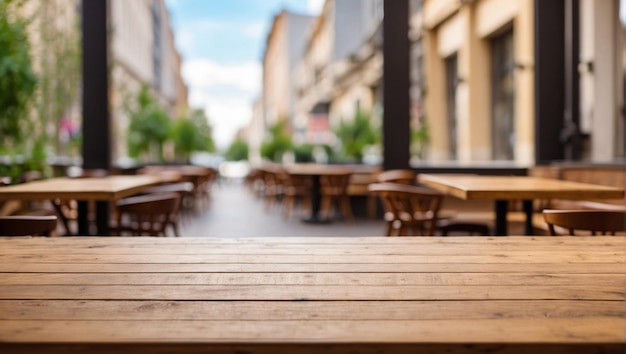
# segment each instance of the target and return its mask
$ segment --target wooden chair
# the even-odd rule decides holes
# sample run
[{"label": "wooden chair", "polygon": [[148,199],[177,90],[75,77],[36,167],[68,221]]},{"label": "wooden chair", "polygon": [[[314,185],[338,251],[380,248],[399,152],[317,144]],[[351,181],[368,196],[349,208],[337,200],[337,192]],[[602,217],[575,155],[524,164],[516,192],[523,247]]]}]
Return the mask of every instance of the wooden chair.
[{"label": "wooden chair", "polygon": [[416,186],[411,186],[394,183],[374,183],[369,186],[369,192],[379,196],[382,202],[385,211],[384,215],[387,226],[387,236],[406,236],[413,235],[430,236],[434,235],[437,228],[438,214],[443,196],[441,193],[428,188]]},{"label": "wooden chair", "polygon": [[382,172],[378,174],[377,179],[379,183],[397,183],[407,185],[414,185],[415,183],[416,173],[411,170],[400,169],[396,170],[389,170]]},{"label": "wooden chair", "polygon": [[[195,200],[194,191],[194,186],[192,182],[178,182],[174,183],[170,183],[154,186],[143,190],[141,194],[160,194],[175,193],[179,195],[180,199],[179,213],[182,221],[185,220],[190,220],[194,211]],[[173,215],[177,218],[173,223],[174,232],[178,237],[179,233],[178,220],[177,215]]]},{"label": "wooden chair", "polygon": [[[437,228],[442,236],[447,236],[455,233],[474,235],[489,235],[491,232],[489,226],[483,223],[464,221],[453,221],[457,213],[453,210],[440,210],[438,216]],[[417,173],[412,170],[404,169],[399,169],[395,170],[389,170],[380,173],[377,178],[380,183],[396,183],[406,185],[415,185]]]},{"label": "wooden chair", "polygon": [[344,173],[320,176],[320,183],[321,205],[320,211],[327,219],[335,202],[339,205],[342,214],[346,221],[350,222],[354,221],[352,210],[350,203],[350,199],[347,191],[352,172],[348,171]]},{"label": "wooden chair", "polygon": [[275,203],[276,203],[282,200],[283,194],[283,179],[279,177],[285,172],[281,168],[275,167],[267,167],[263,169],[263,193],[265,201],[265,210],[271,210]]},{"label": "wooden chair", "polygon": [[176,193],[169,193],[167,194],[153,194],[126,198],[118,201],[116,205],[117,210],[116,225],[112,228],[116,234],[130,233],[131,235],[166,236],[166,229],[170,226],[174,227],[175,237],[177,232],[176,221],[180,203],[180,196]]},{"label": "wooden chair", "polygon": [[626,212],[622,211],[586,210],[544,210],[543,215],[545,220],[548,225],[549,235],[554,236],[560,235],[557,231],[557,227],[561,228],[567,231],[569,235],[575,235],[575,231],[585,231],[593,235],[614,235],[618,232],[622,232],[626,231]]},{"label": "wooden chair", "polygon": [[281,175],[283,187],[283,196],[284,200],[283,205],[283,214],[285,218],[289,217],[290,212],[294,210],[296,203],[300,203],[304,209],[310,211],[311,207],[311,189],[312,185],[310,177],[299,175],[291,175],[285,172]]},{"label": "wooden chair", "polygon": [[56,229],[57,225],[57,216],[6,216],[4,217],[0,217],[0,236],[52,236]]}]

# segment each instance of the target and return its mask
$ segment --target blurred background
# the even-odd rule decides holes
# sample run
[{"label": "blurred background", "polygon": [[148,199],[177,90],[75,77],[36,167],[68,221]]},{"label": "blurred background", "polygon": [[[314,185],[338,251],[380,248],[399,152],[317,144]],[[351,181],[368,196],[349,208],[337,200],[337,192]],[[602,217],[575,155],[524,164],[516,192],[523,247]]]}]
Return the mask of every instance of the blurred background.
[{"label": "blurred background", "polygon": [[[109,91],[113,166],[122,168],[157,163],[191,163],[215,167],[229,161],[238,163],[220,168],[225,175],[239,176],[265,161],[381,164],[384,119],[383,93],[384,0],[299,0],[283,1],[251,0],[212,1],[190,0],[108,0]],[[624,155],[624,111],[626,71],[626,0],[559,0],[563,12],[552,29],[544,27],[546,13],[537,0],[410,0],[408,41],[410,52],[410,166],[514,165],[526,167],[538,163],[538,144],[548,138],[559,142],[564,151],[559,158],[575,161],[622,163]],[[80,165],[82,137],[81,0],[4,0],[0,2],[0,92],[1,176],[17,176],[25,170]],[[540,71],[536,64],[541,37],[553,30],[562,32],[564,94],[554,102],[549,98],[549,70]],[[547,132],[537,110],[552,105],[566,108],[555,118],[558,128]]]}]

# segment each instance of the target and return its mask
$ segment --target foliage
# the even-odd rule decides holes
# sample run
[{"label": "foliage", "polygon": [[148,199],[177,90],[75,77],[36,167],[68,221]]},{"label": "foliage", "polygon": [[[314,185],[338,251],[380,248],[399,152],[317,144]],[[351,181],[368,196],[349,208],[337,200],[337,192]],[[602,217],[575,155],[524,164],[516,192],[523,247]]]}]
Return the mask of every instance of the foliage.
[{"label": "foliage", "polygon": [[249,147],[248,143],[240,139],[238,139],[232,143],[228,149],[225,154],[225,158],[230,161],[243,161],[248,159],[249,151]]},{"label": "foliage", "polygon": [[[77,121],[72,115],[77,113],[81,80],[81,51],[79,18],[77,15],[74,22],[69,25],[63,21],[59,22],[58,18],[68,5],[65,1],[61,3],[54,1],[39,1],[35,14],[36,18],[38,42],[35,55],[40,81],[37,92],[35,106],[38,118],[36,122],[37,134],[45,137],[58,153],[67,154],[71,147],[73,136],[63,130],[63,121]],[[46,130],[55,132],[53,134],[45,134]]]},{"label": "foliage", "polygon": [[192,113],[190,117],[181,117],[173,125],[171,135],[175,145],[176,157],[185,161],[189,161],[191,153],[198,151],[215,151],[215,145],[212,138],[212,129],[203,110],[197,110]]},{"label": "foliage", "polygon": [[9,155],[10,161],[6,164],[0,164],[0,176],[10,177],[12,183],[17,183],[21,175],[28,171],[40,171],[46,175],[51,175],[50,168],[46,161],[46,154],[43,142],[41,139],[39,141],[35,141],[34,146],[30,152],[26,154],[17,154],[16,151],[11,151]]},{"label": "foliage", "polygon": [[372,124],[371,119],[371,115],[360,111],[357,111],[352,121],[347,122],[343,119],[335,131],[335,134],[341,143],[342,151],[346,156],[360,162],[363,157],[364,148],[368,146],[378,144],[381,138],[380,133]]},{"label": "foliage", "polygon": [[315,146],[311,144],[303,144],[296,146],[293,148],[295,157],[295,162],[302,163],[313,162],[314,158],[313,153]]},{"label": "foliage", "polygon": [[127,108],[130,116],[130,121],[127,139],[129,154],[131,157],[138,158],[147,155],[154,158],[153,154],[156,150],[157,157],[159,161],[163,161],[163,143],[170,137],[171,121],[167,113],[160,108],[155,99],[149,92],[147,87],[143,86],[137,95],[134,104]]},{"label": "foliage", "polygon": [[412,149],[414,153],[418,158],[422,159],[425,157],[426,149],[430,141],[430,136],[429,127],[427,121],[423,120],[417,129],[412,130],[411,135]]},{"label": "foliage", "polygon": [[280,162],[284,153],[288,151],[292,148],[292,141],[287,129],[287,123],[286,119],[283,119],[278,122],[269,128],[269,139],[261,145],[261,153],[262,157],[275,162]]},{"label": "foliage", "polygon": [[21,2],[6,0],[0,2],[0,79],[0,137],[5,148],[14,143],[20,143],[23,137],[24,130],[29,128],[23,124],[27,123],[28,105],[36,87],[37,79],[33,71],[30,53],[30,47],[27,34],[27,27],[28,23],[16,15],[16,9],[20,6]]}]

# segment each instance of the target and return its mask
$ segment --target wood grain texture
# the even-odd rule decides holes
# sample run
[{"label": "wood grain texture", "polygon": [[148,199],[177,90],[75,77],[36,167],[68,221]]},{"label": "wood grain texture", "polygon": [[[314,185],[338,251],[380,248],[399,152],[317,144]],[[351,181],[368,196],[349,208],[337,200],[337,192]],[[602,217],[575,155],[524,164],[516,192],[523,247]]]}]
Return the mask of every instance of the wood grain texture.
[{"label": "wood grain texture", "polygon": [[499,199],[504,200],[525,199],[529,200],[538,199],[550,199],[554,198],[582,200],[589,199],[624,199],[624,190],[619,188],[590,184],[543,178],[522,176],[494,176],[472,175],[425,174],[421,174],[417,176],[419,182],[443,192],[465,200],[488,199],[486,200]]},{"label": "wood grain texture", "polygon": [[626,306],[626,240],[618,237],[579,237],[339,238],[267,238],[249,239],[139,238],[0,238],[0,353],[64,353],[80,351],[98,353],[262,353],[525,353],[531,351],[557,353],[622,353],[626,340]]},{"label": "wood grain texture", "polygon": [[34,181],[29,183],[3,187],[0,191],[0,199],[40,200],[53,199],[59,198],[63,199],[111,201],[126,197],[137,193],[146,187],[160,183],[161,181],[158,176],[110,176],[99,178],[79,178],[75,179],[65,178],[56,178],[38,181]]}]

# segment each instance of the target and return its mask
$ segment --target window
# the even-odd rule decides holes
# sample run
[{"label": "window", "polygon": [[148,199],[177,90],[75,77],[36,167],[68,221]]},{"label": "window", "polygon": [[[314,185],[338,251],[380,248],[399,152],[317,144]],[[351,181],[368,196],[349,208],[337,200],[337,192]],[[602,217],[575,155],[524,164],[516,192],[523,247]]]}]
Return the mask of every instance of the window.
[{"label": "window", "polygon": [[492,40],[492,129],[493,153],[492,155],[494,160],[514,160],[515,133],[514,127],[515,117],[515,87],[514,72],[515,68],[514,57],[514,49],[513,30],[511,29]]},{"label": "window", "polygon": [[455,54],[445,59],[446,83],[446,106],[448,130],[448,139],[449,159],[454,160],[458,159],[457,152],[457,93],[457,87],[459,79],[458,74],[458,61],[457,54]]}]

